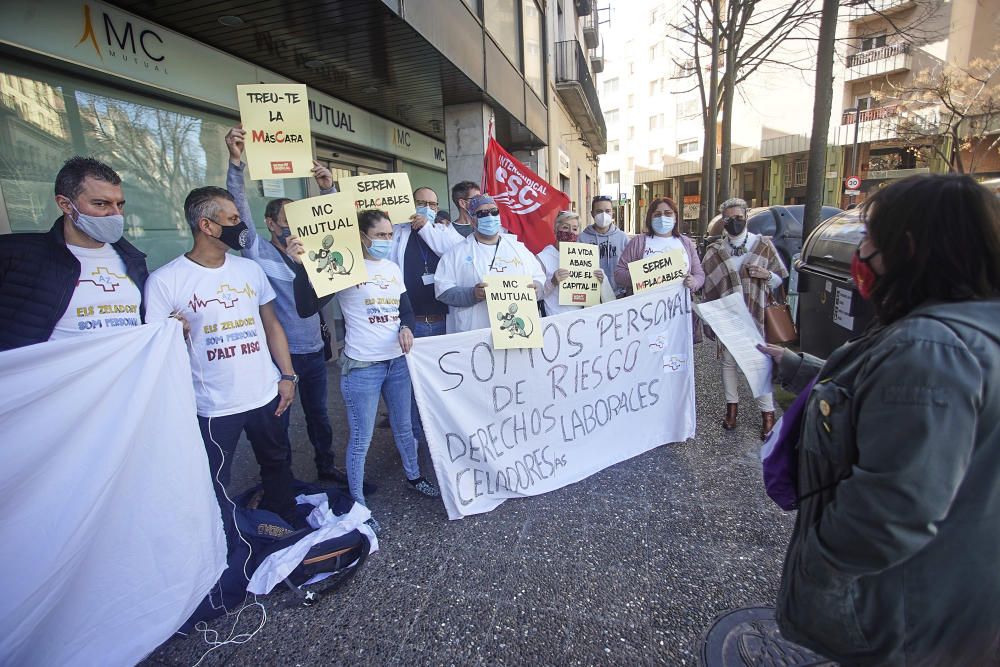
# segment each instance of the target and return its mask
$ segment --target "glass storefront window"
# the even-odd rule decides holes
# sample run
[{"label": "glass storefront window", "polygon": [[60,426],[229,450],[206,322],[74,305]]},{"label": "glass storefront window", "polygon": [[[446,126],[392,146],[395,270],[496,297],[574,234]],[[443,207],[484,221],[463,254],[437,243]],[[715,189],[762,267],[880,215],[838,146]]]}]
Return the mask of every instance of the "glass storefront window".
[{"label": "glass storefront window", "polygon": [[[0,186],[12,231],[47,231],[61,213],[55,205],[53,190],[55,176],[65,160],[74,155],[92,156],[109,164],[122,178],[126,204],[126,237],[147,255],[151,271],[191,248],[191,234],[183,215],[183,201],[191,189],[206,185],[225,186],[228,155],[223,137],[236,120],[104,86],[57,72],[0,60]],[[266,202],[260,181],[246,181],[249,204],[259,230],[267,235],[262,216]],[[304,179],[287,179],[282,182],[286,197],[300,198],[306,195]]]},{"label": "glass storefront window", "polygon": [[520,32],[518,25],[518,0],[484,0],[484,20],[487,29],[502,51],[511,61],[517,69],[521,70],[521,55]]},{"label": "glass storefront window", "polygon": [[524,78],[540,98],[544,99],[544,51],[543,28],[543,16],[535,0],[523,0],[524,46]]}]

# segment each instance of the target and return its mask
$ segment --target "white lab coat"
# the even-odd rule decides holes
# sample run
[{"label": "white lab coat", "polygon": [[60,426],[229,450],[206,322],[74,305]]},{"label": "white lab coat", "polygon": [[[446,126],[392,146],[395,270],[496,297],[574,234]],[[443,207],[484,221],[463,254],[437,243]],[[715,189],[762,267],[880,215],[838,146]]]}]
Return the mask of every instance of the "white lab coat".
[{"label": "white lab coat", "polygon": [[[501,235],[491,270],[490,259],[483,260],[484,255],[476,252],[477,237],[473,233],[441,257],[435,275],[435,294],[439,298],[442,293],[454,287],[472,288],[490,273],[517,275],[529,275],[535,283],[543,284],[545,279],[543,268],[534,255],[512,234]],[[454,333],[489,327],[488,305],[483,301],[468,307],[450,307],[447,319],[447,333]]]},{"label": "white lab coat", "polygon": [[[420,229],[418,233],[431,250],[441,257],[453,247],[465,240],[450,224],[446,226],[438,223],[427,223]],[[412,232],[411,224],[407,223],[393,225],[393,238],[388,259],[396,264],[402,269],[408,241]]]}]

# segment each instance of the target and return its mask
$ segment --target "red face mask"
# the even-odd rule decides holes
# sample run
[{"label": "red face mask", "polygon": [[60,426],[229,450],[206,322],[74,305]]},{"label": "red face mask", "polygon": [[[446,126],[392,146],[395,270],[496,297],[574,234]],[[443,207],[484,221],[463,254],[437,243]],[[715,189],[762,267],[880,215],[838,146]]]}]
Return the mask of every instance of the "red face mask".
[{"label": "red face mask", "polygon": [[881,251],[877,251],[866,257],[862,258],[860,254],[860,249],[857,249],[854,254],[851,267],[851,274],[853,279],[862,298],[869,299],[878,279],[878,276],[870,265],[869,261]]},{"label": "red face mask", "polygon": [[556,232],[556,237],[558,241],[563,242],[576,242],[578,239],[578,234],[572,232],[567,230],[561,230]]}]

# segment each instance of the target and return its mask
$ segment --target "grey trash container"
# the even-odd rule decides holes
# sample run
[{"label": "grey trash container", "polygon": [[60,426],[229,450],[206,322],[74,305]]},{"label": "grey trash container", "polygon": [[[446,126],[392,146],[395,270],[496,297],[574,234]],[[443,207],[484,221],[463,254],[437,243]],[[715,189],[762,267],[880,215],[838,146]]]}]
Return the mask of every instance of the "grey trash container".
[{"label": "grey trash container", "polygon": [[869,302],[861,298],[851,277],[851,265],[854,253],[863,235],[863,225],[859,218],[859,211],[855,209],[839,214],[821,223],[804,242],[800,259],[795,263],[798,270],[798,317],[801,351],[825,359],[841,344],[860,335],[874,319],[874,310]]}]

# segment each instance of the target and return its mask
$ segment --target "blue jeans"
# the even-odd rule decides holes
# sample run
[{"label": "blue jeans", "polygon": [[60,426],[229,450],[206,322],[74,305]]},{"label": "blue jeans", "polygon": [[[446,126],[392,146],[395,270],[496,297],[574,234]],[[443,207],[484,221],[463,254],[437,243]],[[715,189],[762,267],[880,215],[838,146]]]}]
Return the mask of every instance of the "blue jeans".
[{"label": "blue jeans", "polygon": [[[414,338],[437,336],[446,334],[446,320],[428,323],[417,320],[413,332]],[[416,401],[415,396],[412,398],[411,413],[411,419],[414,439],[418,442],[422,442],[426,443],[426,437],[423,428]]]},{"label": "blue jeans", "polygon": [[[307,433],[315,452],[315,465],[318,473],[334,468],[333,434],[328,415],[327,365],[322,350],[312,353],[291,355],[293,368],[299,376],[297,392],[305,417]],[[290,410],[286,410],[282,417],[287,432],[290,419]]]},{"label": "blue jeans", "polygon": [[210,418],[199,416],[198,420],[205,446],[214,488],[222,514],[224,528],[230,548],[236,543],[236,530],[233,520],[233,508],[226,496],[225,488],[229,485],[231,470],[236,448],[242,432],[246,432],[259,466],[263,490],[263,499],[258,507],[277,513],[290,522],[294,520],[296,507],[293,476],[290,467],[290,448],[286,430],[282,425],[282,418],[274,416],[279,400],[277,396],[265,406],[246,412]]},{"label": "blue jeans", "polygon": [[412,393],[409,375],[405,359],[400,356],[390,360],[375,363],[367,367],[355,369],[341,379],[341,389],[345,404],[349,428],[346,464],[350,492],[355,501],[366,505],[363,492],[364,470],[367,453],[372,439],[380,394],[385,401],[396,446],[400,454],[406,476],[410,481],[420,477],[416,446],[410,422],[410,404]]}]

